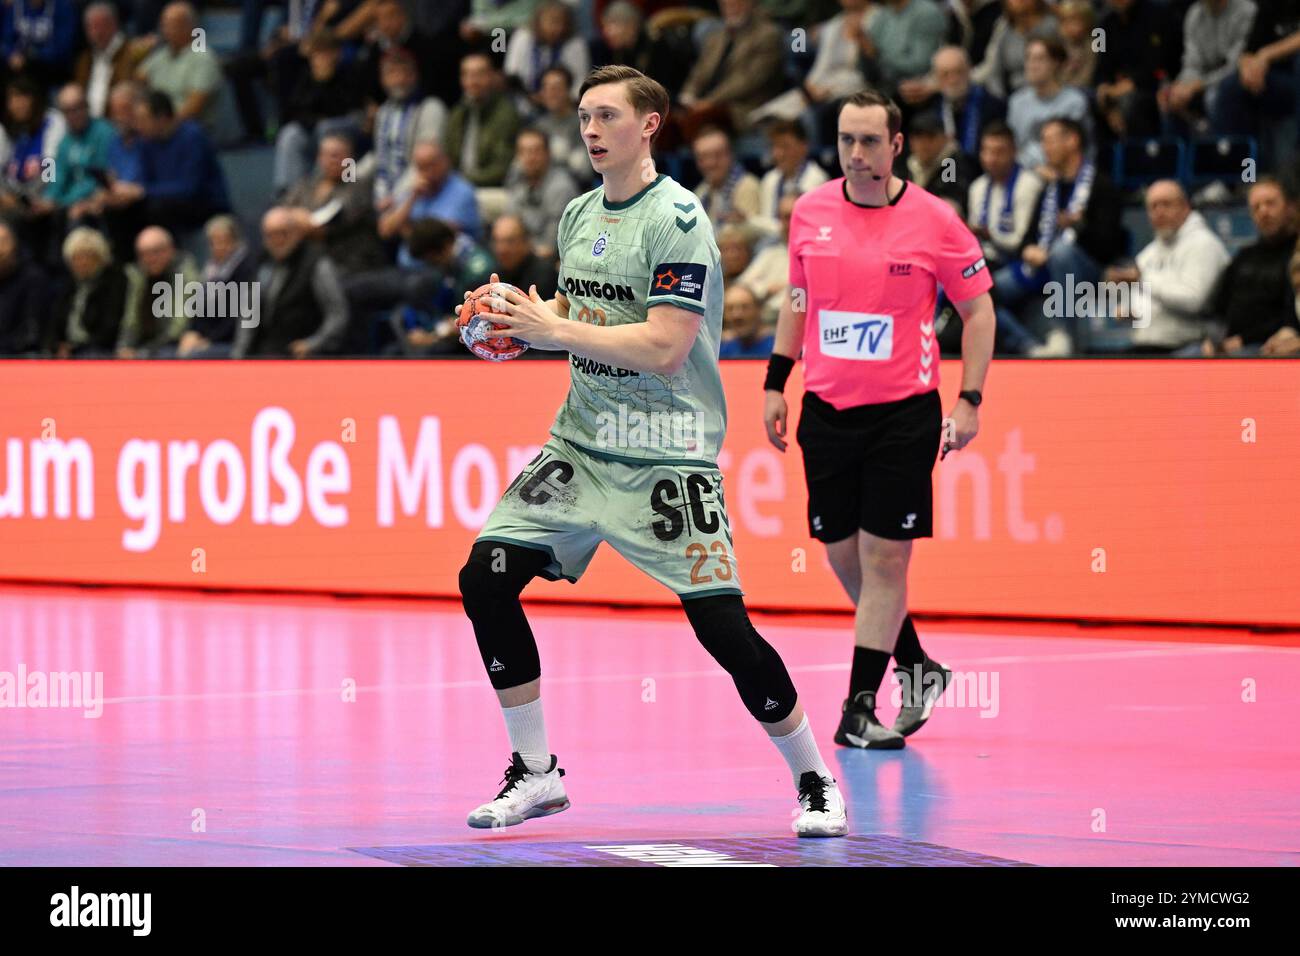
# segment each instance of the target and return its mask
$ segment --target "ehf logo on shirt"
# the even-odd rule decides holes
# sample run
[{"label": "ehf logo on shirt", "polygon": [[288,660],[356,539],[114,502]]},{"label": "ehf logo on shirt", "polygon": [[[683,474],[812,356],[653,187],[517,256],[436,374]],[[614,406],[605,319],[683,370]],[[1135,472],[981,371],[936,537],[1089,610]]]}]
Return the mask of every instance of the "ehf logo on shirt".
[{"label": "ehf logo on shirt", "polygon": [[891,276],[911,276],[912,263],[890,262],[888,274]]},{"label": "ehf logo on shirt", "polygon": [[651,296],[670,295],[702,302],[707,266],[697,263],[665,263],[654,268],[654,279],[651,289]]},{"label": "ehf logo on shirt", "polygon": [[828,357],[866,361],[884,361],[892,358],[892,347],[894,319],[893,315],[830,310],[819,310],[819,342],[822,353]]},{"label": "ehf logo on shirt", "polygon": [[602,231],[598,235],[593,244],[591,252],[593,258],[599,258],[604,255],[608,247],[609,241],[609,235],[606,231]]}]

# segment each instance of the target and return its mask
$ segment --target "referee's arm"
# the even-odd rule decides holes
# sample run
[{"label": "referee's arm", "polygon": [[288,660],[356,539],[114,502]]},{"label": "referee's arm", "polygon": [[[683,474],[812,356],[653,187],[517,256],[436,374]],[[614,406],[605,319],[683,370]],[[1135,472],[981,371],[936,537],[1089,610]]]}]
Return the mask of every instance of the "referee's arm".
[{"label": "referee's arm", "polygon": [[[987,292],[970,299],[953,303],[963,322],[962,345],[962,374],[961,391],[982,391],[994,348],[996,325],[996,318],[991,295]],[[959,450],[969,443],[978,432],[978,409],[965,399],[958,398],[945,423],[943,452]]]},{"label": "referee's arm", "polygon": [[785,452],[787,445],[785,438],[787,431],[788,405],[783,395],[785,382],[800,352],[804,334],[807,310],[805,290],[788,287],[780,311],[765,386],[764,422],[769,440],[778,450]]}]

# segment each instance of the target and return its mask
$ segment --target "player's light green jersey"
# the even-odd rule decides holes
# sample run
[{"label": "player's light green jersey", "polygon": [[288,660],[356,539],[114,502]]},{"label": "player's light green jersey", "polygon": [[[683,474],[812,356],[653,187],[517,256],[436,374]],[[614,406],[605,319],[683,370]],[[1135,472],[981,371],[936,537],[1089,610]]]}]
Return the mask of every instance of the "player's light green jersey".
[{"label": "player's light green jersey", "polygon": [[618,368],[571,354],[571,388],[550,432],[599,456],[635,463],[715,464],[726,426],[726,410],[718,363],[724,296],[719,255],[712,228],[696,196],[662,173],[652,183],[624,202],[608,202],[601,186],[569,202],[559,224],[560,287],[570,303],[568,319],[609,326],[646,322],[649,308],[660,304],[674,306],[702,315],[701,327],[682,369],[672,377]]}]

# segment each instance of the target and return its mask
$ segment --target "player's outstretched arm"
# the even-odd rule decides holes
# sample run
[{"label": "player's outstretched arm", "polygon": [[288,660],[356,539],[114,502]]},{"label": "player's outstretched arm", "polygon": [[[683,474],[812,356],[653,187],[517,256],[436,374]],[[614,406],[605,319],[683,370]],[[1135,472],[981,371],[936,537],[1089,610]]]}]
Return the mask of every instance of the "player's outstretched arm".
[{"label": "player's outstretched arm", "polygon": [[614,366],[654,374],[673,375],[682,367],[699,332],[701,317],[694,312],[669,305],[651,306],[645,322],[613,326],[600,326],[569,320],[557,313],[552,305],[542,300],[533,285],[527,297],[508,289],[502,291],[502,305],[493,307],[505,313],[497,321],[499,334],[519,338],[540,349],[564,350],[579,356]]}]

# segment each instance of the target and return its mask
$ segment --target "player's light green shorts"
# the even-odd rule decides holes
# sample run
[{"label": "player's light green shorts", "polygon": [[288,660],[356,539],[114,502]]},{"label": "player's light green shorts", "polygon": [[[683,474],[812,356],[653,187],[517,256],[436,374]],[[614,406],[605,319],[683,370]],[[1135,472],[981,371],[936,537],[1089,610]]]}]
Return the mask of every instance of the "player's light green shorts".
[{"label": "player's light green shorts", "polygon": [[732,549],[732,537],[723,494],[721,472],[709,466],[649,463],[635,464],[600,457],[554,435],[509,486],[479,535],[477,540],[506,542],[546,552],[552,558],[542,576],[575,582],[581,577],[602,541],[607,541],[623,558],[683,598],[742,593]]}]

